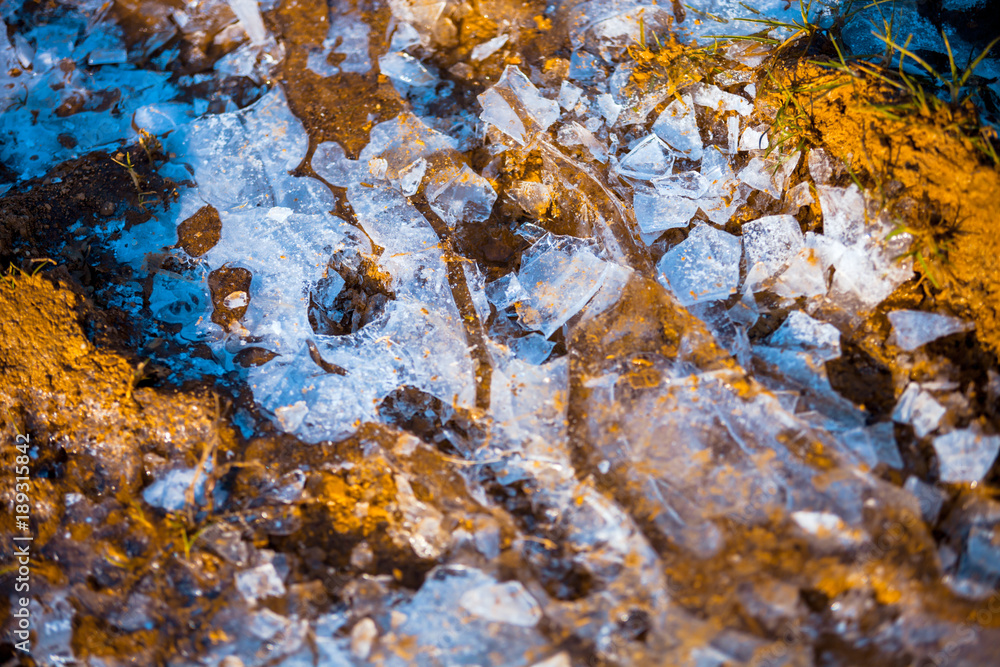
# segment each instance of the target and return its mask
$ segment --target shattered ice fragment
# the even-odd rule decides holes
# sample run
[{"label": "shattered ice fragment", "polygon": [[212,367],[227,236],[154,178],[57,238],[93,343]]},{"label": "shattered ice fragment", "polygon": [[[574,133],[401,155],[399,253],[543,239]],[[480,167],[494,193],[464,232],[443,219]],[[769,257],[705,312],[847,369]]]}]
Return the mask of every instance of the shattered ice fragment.
[{"label": "shattered ice fragment", "polygon": [[509,273],[493,282],[486,285],[485,291],[487,298],[497,309],[501,311],[513,305],[524,296],[524,291],[518,279],[517,274]]},{"label": "shattered ice fragment", "polygon": [[633,209],[642,234],[650,234],[659,233],[668,229],[686,227],[697,212],[699,206],[698,202],[686,197],[666,194],[657,190],[638,187],[634,190],[633,201]]},{"label": "shattered ice fragment", "polygon": [[783,268],[804,246],[804,237],[798,222],[792,215],[778,215],[764,217],[744,224],[742,228],[744,252],[746,256],[748,272],[753,275],[747,277],[747,284],[752,286],[770,278]]},{"label": "shattered ice fragment", "polygon": [[596,138],[590,130],[575,121],[571,121],[558,129],[557,140],[562,146],[571,147],[581,145],[590,153],[591,157],[599,162],[604,163],[608,161],[608,148]]},{"label": "shattered ice fragment", "polygon": [[868,427],[858,427],[844,432],[842,436],[844,443],[854,451],[869,467],[873,468],[880,463],[884,463],[893,469],[902,469],[904,464],[894,435],[894,428],[892,422],[882,422]]},{"label": "shattered ice fragment", "polygon": [[598,108],[605,119],[609,128],[615,125],[622,110],[622,105],[618,104],[610,94],[603,94],[596,97]]},{"label": "shattered ice fragment", "polygon": [[930,393],[923,391],[918,383],[910,383],[901,396],[892,414],[893,420],[898,423],[911,424],[917,437],[923,437],[937,429],[943,416],[948,412],[941,404],[936,401]]},{"label": "shattered ice fragment", "polygon": [[940,479],[944,482],[978,482],[989,470],[1000,451],[1000,436],[990,436],[981,434],[971,429],[960,429],[934,438],[933,445],[938,458]]},{"label": "shattered ice fragment", "polygon": [[423,179],[427,168],[427,160],[422,157],[400,170],[397,179],[399,189],[405,196],[412,196],[416,194]]},{"label": "shattered ice fragment", "polygon": [[841,518],[835,514],[827,512],[803,511],[796,511],[791,514],[792,519],[801,529],[810,534],[821,539],[832,538],[844,545],[856,544],[862,537],[857,530],[849,528]]},{"label": "shattered ice fragment", "polygon": [[801,154],[798,151],[788,156],[768,157],[753,157],[739,174],[739,180],[757,190],[765,192],[775,198],[780,198],[787,186],[792,174],[797,166]]},{"label": "shattered ice fragment", "polygon": [[552,189],[546,184],[533,181],[518,181],[508,188],[506,194],[527,213],[540,218],[552,203]]},{"label": "shattered ice fragment", "polygon": [[671,147],[684,154],[692,160],[697,161],[701,159],[703,150],[703,144],[698,127],[693,98],[689,95],[682,95],[680,99],[676,99],[668,105],[653,124],[652,131]]},{"label": "shattered ice fragment", "polygon": [[516,306],[520,322],[527,328],[539,331],[547,338],[582,308],[598,290],[603,282],[607,271],[607,263],[597,257],[589,243],[579,238],[547,234],[524,253],[518,279],[526,295]]},{"label": "shattered ice fragment", "polygon": [[932,526],[936,523],[938,517],[944,501],[946,497],[942,491],[931,485],[924,482],[915,476],[910,476],[904,484],[904,488],[914,495],[918,501],[923,519]]},{"label": "shattered ice fragment", "polygon": [[804,181],[786,191],[783,213],[791,215],[796,215],[799,211],[801,207],[809,205],[816,202],[811,193],[809,182]]},{"label": "shattered ice fragment", "polygon": [[226,308],[233,309],[241,308],[249,303],[249,297],[245,291],[240,290],[231,293],[223,300],[223,304]]},{"label": "shattered ice fragment", "polygon": [[739,140],[739,120],[737,116],[732,116],[727,119],[727,128],[728,150],[729,154],[734,155],[737,153]]},{"label": "shattered ice fragment", "polygon": [[671,174],[653,179],[653,184],[657,191],[663,195],[677,197],[686,197],[690,199],[699,199],[708,192],[712,184],[700,173],[693,170],[676,174]]},{"label": "shattered ice fragment", "polygon": [[507,35],[502,35],[477,45],[471,50],[471,59],[475,61],[480,61],[486,59],[506,44],[509,39]]},{"label": "shattered ice fragment", "polygon": [[832,158],[822,149],[815,148],[810,151],[808,157],[808,168],[813,180],[816,185],[826,185],[831,181],[834,175],[834,168]]},{"label": "shattered ice fragment", "polygon": [[718,111],[734,111],[743,116],[749,115],[753,110],[753,105],[741,96],[725,92],[716,86],[702,83],[694,83],[687,90],[691,95],[695,104],[708,107]]},{"label": "shattered ice fragment", "polygon": [[621,160],[618,166],[618,171],[621,175],[641,180],[650,180],[668,175],[672,169],[675,159],[668,146],[653,133],[641,141]]},{"label": "shattered ice fragment", "polygon": [[489,218],[497,194],[489,182],[466,165],[451,175],[442,179],[442,174],[438,174],[435,179],[427,188],[427,198],[429,206],[452,228],[460,222],[481,222]]},{"label": "shattered ice fragment", "polygon": [[583,90],[568,81],[563,81],[561,85],[558,100],[559,106],[566,110],[570,110],[574,108],[580,100]]},{"label": "shattered ice fragment", "polygon": [[205,499],[205,484],[206,476],[204,472],[193,469],[171,469],[161,476],[143,491],[143,498],[149,505],[173,512],[183,510],[187,504],[187,495],[190,488],[194,485],[195,503],[202,503]]},{"label": "shattered ice fragment", "polygon": [[88,55],[88,65],[93,66],[127,63],[127,50],[123,47],[109,49],[96,49]]},{"label": "shattered ice fragment", "polygon": [[784,349],[806,351],[811,353],[813,357],[824,362],[841,357],[840,331],[831,324],[820,322],[802,311],[795,310],[791,312],[783,324],[768,337],[767,345]]},{"label": "shattered ice fragment", "polygon": [[823,229],[824,236],[838,241],[848,247],[856,245],[863,240],[865,227],[866,211],[865,197],[854,183],[849,188],[839,188],[817,184],[817,190],[823,214]]},{"label": "shattered ice fragment", "polygon": [[942,337],[970,331],[974,328],[972,324],[961,319],[940,314],[921,311],[905,310],[890,311],[887,316],[891,323],[896,345],[907,351],[913,351],[926,344]]},{"label": "shattered ice fragment", "polygon": [[766,132],[760,132],[748,126],[744,131],[740,139],[739,150],[744,151],[750,151],[767,150],[769,146],[768,136]]},{"label": "shattered ice fragment", "polygon": [[501,583],[484,585],[464,592],[459,599],[459,604],[473,615],[486,620],[527,627],[534,627],[542,617],[541,607],[519,581],[508,581]]},{"label": "shattered ice fragment", "polygon": [[411,86],[425,86],[438,81],[437,77],[426,68],[419,60],[404,52],[391,52],[379,57],[379,67],[382,74],[392,79]]},{"label": "shattered ice fragment", "polygon": [[420,44],[421,40],[419,32],[409,23],[403,22],[394,30],[390,44],[389,51],[404,51],[415,45]]},{"label": "shattered ice fragment", "polygon": [[275,568],[272,563],[267,563],[239,572],[235,575],[236,587],[249,604],[254,605],[259,600],[269,597],[279,597],[285,595],[285,587]]},{"label": "shattered ice fragment", "polygon": [[350,636],[350,650],[352,655],[360,660],[367,660],[371,652],[374,643],[378,636],[378,631],[375,622],[370,618],[365,618],[360,621],[352,628]]},{"label": "shattered ice fragment", "polygon": [[509,65],[495,85],[478,96],[478,100],[483,109],[480,118],[510,137],[522,146],[526,144],[530,134],[548,129],[560,116],[559,105],[556,101],[546,99],[517,66]]},{"label": "shattered ice fragment", "polygon": [[267,37],[267,32],[264,25],[263,20],[257,0],[228,0],[230,6],[234,14],[236,15],[251,41],[255,45],[260,45],[264,43]]},{"label": "shattered ice fragment", "polygon": [[700,302],[724,299],[735,291],[739,277],[740,238],[719,230],[707,224],[695,227],[686,240],[666,253],[657,265],[661,281],[670,288],[681,304],[685,306]]}]

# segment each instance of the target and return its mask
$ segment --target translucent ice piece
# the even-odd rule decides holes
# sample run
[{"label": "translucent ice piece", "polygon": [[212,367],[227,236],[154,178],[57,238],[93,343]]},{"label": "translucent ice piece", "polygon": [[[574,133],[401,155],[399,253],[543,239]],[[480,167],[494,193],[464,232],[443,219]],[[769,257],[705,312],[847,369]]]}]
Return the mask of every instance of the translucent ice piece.
[{"label": "translucent ice piece", "polygon": [[828,286],[824,267],[814,248],[804,248],[792,258],[788,266],[778,277],[771,288],[774,293],[787,298],[796,298],[800,296],[813,297],[827,293]]},{"label": "translucent ice piece", "polygon": [[804,246],[804,237],[798,222],[793,216],[787,215],[761,217],[742,226],[744,251],[746,256],[748,272],[747,284],[752,286],[770,278],[780,271]]},{"label": "translucent ice piece", "polygon": [[892,325],[896,345],[907,351],[912,351],[937,339],[946,336],[969,331],[974,328],[972,323],[945,315],[921,311],[905,310],[890,311],[887,316]]},{"label": "translucent ice piece", "polygon": [[382,73],[389,78],[411,86],[426,86],[438,81],[437,77],[426,68],[419,60],[404,52],[391,52],[379,57],[379,66]]},{"label": "translucent ice piece", "polygon": [[971,429],[960,429],[934,438],[933,444],[938,460],[940,479],[944,482],[979,482],[989,470],[1000,451],[1000,436],[989,436],[978,433]]},{"label": "translucent ice piece", "polygon": [[631,150],[619,163],[618,170],[621,175],[642,180],[650,180],[667,175],[671,172],[675,158],[669,147],[655,135],[649,135]]},{"label": "translucent ice piece", "polygon": [[566,110],[570,110],[574,108],[580,100],[583,90],[568,81],[563,81],[561,85],[558,100],[559,105]]},{"label": "translucent ice piece", "polygon": [[228,0],[230,7],[236,15],[253,44],[258,45],[262,44],[266,41],[267,35],[263,20],[257,0]]},{"label": "translucent ice piece", "polygon": [[483,109],[480,118],[509,136],[522,146],[527,144],[529,135],[537,131],[544,131],[556,121],[560,115],[558,102],[544,98],[527,77],[515,66],[511,65],[506,67],[503,74],[496,84],[477,97]]},{"label": "translucent ice piece", "polygon": [[804,181],[786,191],[783,213],[794,215],[798,213],[801,207],[806,206],[815,202],[810,190],[810,185],[808,181]]},{"label": "translucent ice piece", "polygon": [[922,516],[929,525],[933,526],[936,522],[946,496],[942,491],[933,486],[922,481],[917,476],[910,476],[904,484],[904,488],[909,491],[916,497],[920,507]]},{"label": "translucent ice piece", "polygon": [[525,298],[516,305],[520,322],[527,328],[540,331],[547,338],[582,308],[599,289],[607,272],[607,263],[597,257],[589,243],[579,238],[547,234],[524,254],[518,278],[526,294]]},{"label": "translucent ice piece", "polygon": [[947,412],[945,408],[933,398],[931,394],[922,390],[918,383],[910,383],[899,399],[892,415],[893,420],[899,423],[912,425],[917,436],[922,438],[937,429],[942,418]]},{"label": "translucent ice piece", "polygon": [[769,146],[768,136],[766,132],[760,132],[748,126],[744,131],[740,139],[739,150],[744,151],[748,151],[767,150]]},{"label": "translucent ice piece", "polygon": [[598,108],[605,119],[608,127],[614,126],[617,121],[622,110],[622,105],[618,104],[610,94],[597,95],[596,99]]},{"label": "translucent ice piece", "polygon": [[671,147],[684,154],[689,158],[696,161],[702,159],[703,145],[697,122],[693,98],[689,95],[682,95],[680,100],[675,100],[668,105],[653,124],[652,131]]},{"label": "translucent ice piece", "polygon": [[427,166],[427,160],[422,157],[400,170],[398,180],[398,186],[401,192],[407,196],[413,196],[418,191],[425,174]]},{"label": "translucent ice piece", "polygon": [[267,563],[239,572],[235,575],[236,587],[250,605],[254,605],[259,600],[269,597],[279,597],[285,594],[286,589],[273,564]]},{"label": "translucent ice piece", "polygon": [[653,179],[653,184],[657,191],[664,195],[686,197],[690,199],[698,199],[707,194],[711,186],[710,181],[697,171],[688,171],[676,174],[671,174]]},{"label": "translucent ice piece", "polygon": [[538,217],[542,216],[551,204],[553,195],[551,187],[543,183],[532,181],[520,181],[511,185],[507,190],[506,194],[522,208],[528,214]]},{"label": "translucent ice piece", "polygon": [[591,157],[599,162],[604,163],[608,161],[608,148],[596,138],[590,130],[573,120],[558,129],[557,139],[560,144],[567,147],[582,145],[590,153]]},{"label": "translucent ice piece", "polygon": [[691,232],[686,240],[666,253],[657,265],[660,281],[669,287],[682,305],[690,305],[694,303],[724,299],[735,291],[739,278],[740,238],[721,231],[709,225],[699,225]]},{"label": "translucent ice piece", "polygon": [[149,505],[173,512],[183,510],[187,503],[187,493],[194,483],[194,498],[196,503],[203,503],[205,499],[205,482],[207,478],[205,472],[194,469],[171,469],[165,473],[143,491],[143,498]]},{"label": "translucent ice piece", "polygon": [[480,61],[486,59],[505,45],[509,39],[507,35],[501,35],[477,45],[472,49],[470,56],[473,61]]},{"label": "translucent ice piece", "polygon": [[511,306],[516,302],[524,297],[525,293],[518,279],[517,274],[510,273],[486,285],[485,292],[488,300],[499,310],[503,310]]},{"label": "translucent ice piece", "polygon": [[780,198],[787,186],[792,173],[796,167],[800,156],[800,152],[796,152],[786,157],[756,157],[752,158],[739,174],[739,180],[757,190],[765,192],[775,198]]},{"label": "translucent ice piece", "polygon": [[725,92],[716,86],[702,83],[695,83],[687,88],[686,92],[690,93],[695,104],[708,107],[718,111],[734,111],[745,117],[753,111],[753,104],[748,101],[741,96]]},{"label": "translucent ice piece", "polygon": [[527,627],[534,627],[542,617],[541,608],[520,582],[508,581],[503,583],[487,584],[465,591],[458,600],[459,605],[477,617],[485,620]]},{"label": "translucent ice piece", "polygon": [[436,213],[451,227],[461,222],[481,222],[488,219],[497,196],[489,182],[466,165],[451,175],[440,174],[427,186],[427,200],[432,210]]},{"label": "translucent ice piece", "polygon": [[836,240],[849,247],[856,245],[864,240],[866,213],[866,205],[864,196],[855,184],[847,188],[839,188],[817,184],[817,191],[823,213],[823,229],[824,236]]},{"label": "translucent ice piece", "polygon": [[643,234],[659,233],[668,229],[686,227],[697,212],[699,206],[698,202],[686,197],[668,195],[653,189],[637,187],[634,192],[633,199],[633,207],[637,222]]},{"label": "translucent ice piece", "polygon": [[838,329],[831,324],[820,322],[802,311],[792,311],[782,325],[770,335],[767,341],[768,345],[784,349],[806,351],[811,353],[814,358],[824,362],[841,357],[840,333]]},{"label": "translucent ice piece", "polygon": [[817,186],[828,184],[832,179],[834,175],[834,168],[832,158],[822,149],[814,148],[809,152],[808,159],[808,168],[814,182]]},{"label": "translucent ice piece", "polygon": [[903,462],[894,435],[893,423],[889,422],[882,422],[872,426],[855,428],[844,432],[842,436],[844,443],[854,451],[869,467],[873,468],[880,463],[884,463],[895,469],[903,469]]},{"label": "translucent ice piece", "polygon": [[410,24],[404,22],[397,26],[394,32],[393,32],[389,50],[392,51],[403,51],[420,44],[421,40],[419,32]]}]

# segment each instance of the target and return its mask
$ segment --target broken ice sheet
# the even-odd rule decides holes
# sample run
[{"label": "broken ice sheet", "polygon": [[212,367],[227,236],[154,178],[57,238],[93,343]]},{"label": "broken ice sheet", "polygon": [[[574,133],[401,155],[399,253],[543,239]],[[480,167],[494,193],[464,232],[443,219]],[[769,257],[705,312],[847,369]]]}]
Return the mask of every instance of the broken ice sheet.
[{"label": "broken ice sheet", "polygon": [[699,202],[683,196],[672,196],[653,189],[637,186],[634,191],[633,198],[633,208],[636,220],[643,234],[656,234],[669,229],[686,227],[699,208]]},{"label": "broken ice sheet", "polygon": [[478,45],[472,48],[470,58],[475,61],[480,61],[486,59],[506,44],[509,39],[507,35],[501,35]]},{"label": "broken ice sheet", "polygon": [[590,130],[575,121],[572,121],[561,126],[557,134],[557,141],[562,145],[567,147],[582,146],[589,152],[592,158],[601,163],[606,163],[608,159],[608,148],[596,138]]},{"label": "broken ice sheet", "polygon": [[650,181],[656,178],[669,175],[673,167],[675,158],[669,147],[656,134],[651,134],[640,142],[627,154],[619,161],[618,172],[623,176]]},{"label": "broken ice sheet", "polygon": [[797,166],[801,153],[797,151],[788,156],[764,157],[754,157],[749,162],[739,173],[739,180],[757,190],[765,192],[778,200],[787,187],[792,174]]},{"label": "broken ice sheet", "polygon": [[911,424],[917,436],[922,438],[938,428],[941,420],[947,411],[941,404],[936,401],[930,393],[923,391],[918,383],[910,383],[901,396],[892,414],[893,420],[898,423]]},{"label": "broken ice sheet", "polygon": [[481,222],[486,220],[490,214],[497,195],[490,183],[466,165],[462,164],[461,169],[444,171],[434,175],[427,187],[427,201],[432,210],[437,213],[451,228],[461,222]]},{"label": "broken ice sheet", "polygon": [[988,472],[1000,451],[1000,435],[985,435],[972,428],[954,430],[953,432],[934,437],[933,446],[938,459],[940,481],[956,483],[980,481]]},{"label": "broken ice sheet", "polygon": [[716,111],[734,111],[743,116],[749,115],[753,110],[753,104],[740,96],[726,92],[711,84],[695,83],[684,90],[690,94],[695,104],[708,107]]},{"label": "broken ice sheet", "polygon": [[767,344],[773,347],[791,350],[799,350],[809,352],[816,360],[823,362],[832,360],[841,356],[840,333],[838,329],[831,324],[821,322],[813,318],[804,312],[796,310],[791,312],[783,324],[768,337]]},{"label": "broken ice sheet", "polygon": [[608,264],[596,256],[594,246],[588,241],[574,237],[547,234],[524,253],[518,279],[526,296],[516,306],[520,323],[527,328],[539,331],[547,338],[582,308],[598,290],[604,280]]},{"label": "broken ice sheet", "polygon": [[381,73],[393,80],[412,86],[426,86],[438,81],[437,76],[431,72],[417,59],[405,52],[392,52],[379,57],[379,66]]},{"label": "broken ice sheet", "polygon": [[542,612],[538,604],[519,581],[508,581],[507,582],[486,584],[464,591],[458,601],[461,607],[475,616],[486,620],[528,627],[534,627],[542,617]]},{"label": "broken ice sheet", "polygon": [[709,224],[697,225],[684,241],[666,253],[657,265],[660,281],[668,287],[683,305],[726,298],[735,291],[739,279],[740,247],[740,238],[716,229]]},{"label": "broken ice sheet", "polygon": [[509,64],[496,84],[477,97],[483,111],[479,118],[495,127],[521,145],[526,145],[531,135],[538,131],[544,131],[558,119],[560,114],[558,102],[546,99],[523,73],[515,66]]},{"label": "broken ice sheet", "polygon": [[457,565],[449,565],[433,569],[412,599],[396,606],[394,610],[401,622],[391,635],[383,636],[373,650],[371,662],[388,667],[430,667],[434,665],[480,665],[497,664],[496,656],[503,656],[502,663],[514,667],[528,667],[549,642],[536,626],[542,615],[538,605],[520,583],[515,581],[499,582],[481,570]]},{"label": "broken ice sheet", "polygon": [[561,85],[558,100],[560,107],[567,111],[573,109],[579,101],[583,91],[582,89],[568,81],[564,80]]},{"label": "broken ice sheet", "polygon": [[752,287],[772,277],[786,265],[804,246],[804,237],[798,222],[793,216],[788,215],[766,216],[742,225],[743,246],[746,257],[748,273],[746,283]]},{"label": "broken ice sheet", "polygon": [[884,463],[893,469],[902,469],[904,464],[895,440],[893,424],[889,422],[881,422],[875,425],[864,427],[858,427],[844,432],[841,437],[844,443],[857,454],[865,464],[872,468],[880,463]]},{"label": "broken ice sheet", "polygon": [[906,351],[913,351],[926,344],[942,337],[970,331],[974,328],[972,323],[946,315],[921,311],[905,310],[897,310],[886,314],[892,325],[893,335],[897,346]]},{"label": "broken ice sheet", "polygon": [[698,161],[702,158],[703,144],[697,122],[697,118],[692,97],[686,94],[671,102],[664,110],[653,124],[652,131],[669,145],[693,161]]}]

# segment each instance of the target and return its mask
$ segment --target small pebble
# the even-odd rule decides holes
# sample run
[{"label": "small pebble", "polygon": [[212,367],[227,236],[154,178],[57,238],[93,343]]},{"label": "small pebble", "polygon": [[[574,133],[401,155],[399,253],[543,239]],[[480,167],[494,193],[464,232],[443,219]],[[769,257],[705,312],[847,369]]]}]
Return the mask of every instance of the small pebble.
[{"label": "small pebble", "polygon": [[105,217],[113,215],[115,211],[115,205],[109,201],[105,201],[101,206],[100,210],[100,214]]}]

